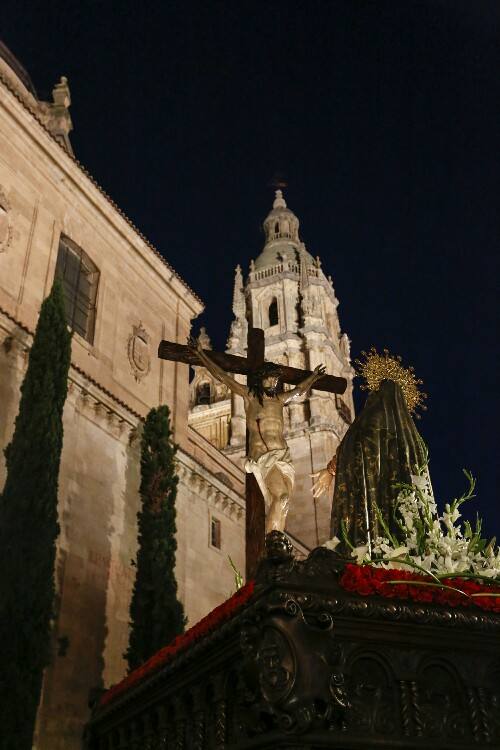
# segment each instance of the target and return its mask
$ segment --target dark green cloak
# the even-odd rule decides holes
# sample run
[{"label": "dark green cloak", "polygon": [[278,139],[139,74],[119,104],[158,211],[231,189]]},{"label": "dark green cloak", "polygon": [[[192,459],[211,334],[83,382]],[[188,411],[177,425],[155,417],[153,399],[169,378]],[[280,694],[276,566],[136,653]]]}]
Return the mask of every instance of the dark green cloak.
[{"label": "dark green cloak", "polygon": [[356,546],[367,542],[367,525],[372,539],[383,532],[377,519],[374,506],[375,502],[391,528],[392,511],[397,492],[392,485],[398,482],[410,482],[416,466],[422,466],[426,458],[426,450],[408,409],[400,386],[391,380],[384,380],[378,390],[370,393],[362,410],[348,429],[338,449],[335,487],[332,507],[331,534],[341,538],[340,522],[343,518],[349,525],[349,537]]}]

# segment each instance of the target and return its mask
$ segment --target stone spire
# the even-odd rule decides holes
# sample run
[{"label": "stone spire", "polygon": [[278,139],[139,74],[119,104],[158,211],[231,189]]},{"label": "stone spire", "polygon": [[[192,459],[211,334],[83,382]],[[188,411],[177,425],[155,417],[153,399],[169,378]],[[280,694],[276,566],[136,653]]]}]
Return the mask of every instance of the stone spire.
[{"label": "stone spire", "polygon": [[246,315],[246,303],[241,266],[238,264],[235,270],[232,311],[235,317],[231,324],[230,333],[227,343],[227,351],[235,353],[244,353],[246,348],[246,342],[248,326]]},{"label": "stone spire", "polygon": [[204,326],[202,326],[199,333],[198,337],[198,341],[204,349],[212,350],[212,346],[210,338]]},{"label": "stone spire", "polygon": [[275,199],[273,203],[273,209],[283,208],[287,208],[287,205],[283,197],[283,194],[281,189],[279,189],[275,191]]},{"label": "stone spire", "polygon": [[305,250],[301,247],[300,254],[300,267],[299,290],[303,296],[309,286],[309,278],[307,260]]},{"label": "stone spire", "polygon": [[241,266],[238,264],[235,270],[235,275],[233,293],[233,298],[232,309],[236,318],[245,318],[245,305],[244,286]]},{"label": "stone spire", "polygon": [[314,299],[309,278],[308,265],[306,252],[304,247],[301,247],[300,251],[299,260],[300,265],[298,290],[300,297],[300,304],[304,323],[306,322],[306,318],[313,313]]},{"label": "stone spire", "polygon": [[53,103],[44,102],[40,102],[39,105],[44,123],[61,145],[71,154],[73,154],[72,146],[69,139],[69,134],[73,128],[73,126],[69,110],[71,103],[71,96],[67,78],[62,76],[57,84],[56,83],[52,91]]}]

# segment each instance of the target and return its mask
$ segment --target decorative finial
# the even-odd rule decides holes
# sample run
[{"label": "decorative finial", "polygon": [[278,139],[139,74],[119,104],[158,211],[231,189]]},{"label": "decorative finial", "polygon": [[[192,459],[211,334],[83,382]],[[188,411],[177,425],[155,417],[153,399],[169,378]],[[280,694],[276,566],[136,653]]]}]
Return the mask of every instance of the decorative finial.
[{"label": "decorative finial", "polygon": [[245,299],[244,295],[242,271],[241,267],[238,263],[235,270],[235,274],[233,294],[233,313],[237,319],[244,317],[245,307]]},{"label": "decorative finial", "polygon": [[418,387],[423,381],[415,377],[414,367],[404,368],[401,363],[401,357],[392,355],[385,348],[379,355],[375,347],[371,347],[369,353],[361,351],[365,361],[356,360],[357,372],[366,380],[366,384],[361,385],[361,390],[377,391],[384,379],[391,380],[400,386],[409,411],[413,413],[419,408],[426,410],[423,401],[427,398],[427,394],[420,391]]},{"label": "decorative finial", "polygon": [[299,288],[302,295],[304,294],[306,290],[309,286],[309,278],[307,258],[305,246],[302,242],[299,253],[300,272],[299,279]]},{"label": "decorative finial", "polygon": [[54,104],[66,108],[66,109],[70,107],[71,103],[70,88],[69,90],[68,80],[66,76],[61,76],[59,82],[55,84],[52,92]]},{"label": "decorative finial", "polygon": [[200,331],[198,336],[198,340],[204,349],[208,349],[211,350],[212,348],[210,338],[207,333],[206,329],[203,325],[200,329]]},{"label": "decorative finial", "polygon": [[274,209],[279,208],[284,208],[288,207],[283,197],[283,194],[281,189],[277,189],[275,192],[275,199],[273,203],[273,207]]}]

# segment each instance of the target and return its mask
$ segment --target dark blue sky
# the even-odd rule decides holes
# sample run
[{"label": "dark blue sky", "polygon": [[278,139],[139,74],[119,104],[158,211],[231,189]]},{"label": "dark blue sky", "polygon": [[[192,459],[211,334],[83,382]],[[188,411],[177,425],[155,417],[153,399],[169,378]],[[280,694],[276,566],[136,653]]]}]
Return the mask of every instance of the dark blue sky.
[{"label": "dark blue sky", "polygon": [[302,235],[311,254],[322,257],[324,270],[333,275],[342,327],[351,338],[353,356],[373,345],[401,354],[425,381],[429,409],[418,425],[430,448],[432,477],[440,502],[450,499],[464,486],[460,468],[469,467],[478,478],[478,497],[470,511],[481,510],[490,535],[500,530],[499,476],[498,297],[500,214],[500,3],[496,0],[355,0],[256,2],[35,2],[25,0],[2,8],[2,37],[28,69],[40,94],[46,95],[62,73],[69,78],[73,98],[74,146],[78,158],[207,303],[203,319],[217,347],[224,347],[230,321],[233,268],[257,256],[263,243],[261,223],[272,203],[271,179],[277,171],[287,176],[287,201],[301,220]]}]

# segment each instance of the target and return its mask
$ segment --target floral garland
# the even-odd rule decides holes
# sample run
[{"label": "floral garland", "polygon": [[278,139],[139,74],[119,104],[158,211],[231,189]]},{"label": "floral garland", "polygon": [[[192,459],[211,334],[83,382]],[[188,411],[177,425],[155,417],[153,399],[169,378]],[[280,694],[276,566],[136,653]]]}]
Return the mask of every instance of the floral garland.
[{"label": "floral garland", "polygon": [[475,605],[485,610],[500,612],[500,586],[483,585],[474,580],[458,578],[445,578],[436,583],[432,577],[418,574],[412,571],[393,568],[379,568],[368,565],[349,564],[345,568],[340,579],[340,584],[344,589],[365,596],[376,594],[383,597],[404,599],[439,604],[452,607]]},{"label": "floral garland", "polygon": [[113,686],[104,693],[100,700],[100,706],[107,705],[117,697],[144,680],[148,676],[158,671],[180,653],[186,650],[193,644],[218,628],[246,604],[254,592],[255,582],[251,581],[243,586],[231,597],[213,610],[185,633],[178,636],[169,644],[152,656],[149,660],[126,676],[122,681]]}]

